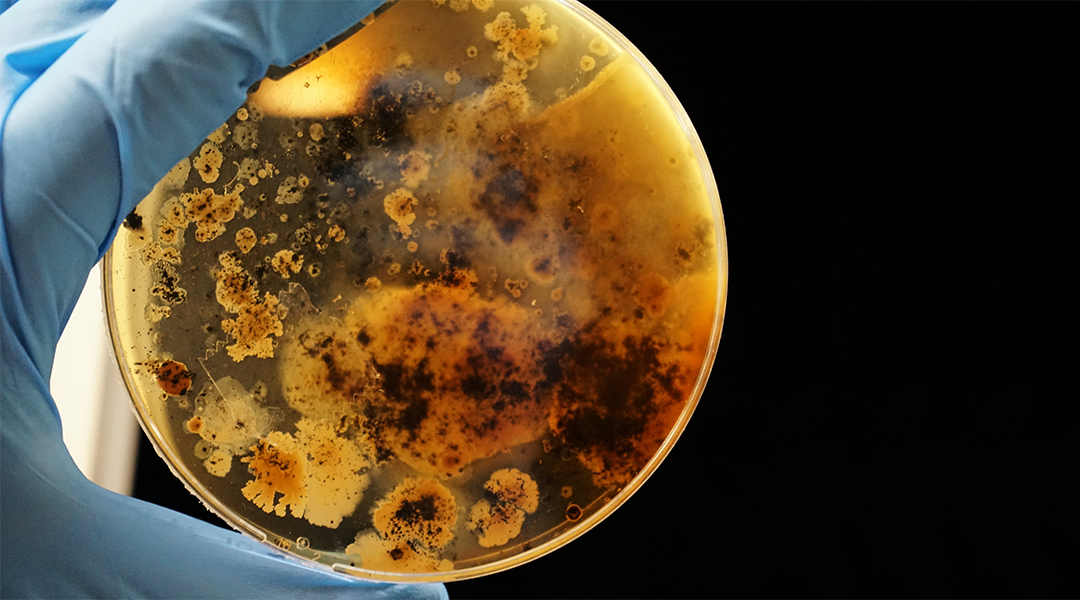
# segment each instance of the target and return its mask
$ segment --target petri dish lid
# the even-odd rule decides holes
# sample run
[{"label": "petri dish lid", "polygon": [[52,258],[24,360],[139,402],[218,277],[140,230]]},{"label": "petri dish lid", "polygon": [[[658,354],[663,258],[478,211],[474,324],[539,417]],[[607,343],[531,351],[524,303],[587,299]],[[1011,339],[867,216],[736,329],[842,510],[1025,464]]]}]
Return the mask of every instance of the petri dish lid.
[{"label": "petri dish lid", "polygon": [[674,95],[638,50],[595,14],[573,1],[436,0],[385,5],[345,39],[260,82],[233,116],[165,176],[122,227],[104,268],[108,320],[116,355],[142,426],[169,467],[206,506],[236,528],[298,559],[359,577],[391,581],[448,581],[497,572],[553,551],[598,523],[637,490],[665,457],[701,398],[719,339],[727,287],[726,243],[718,194],[702,145]]}]

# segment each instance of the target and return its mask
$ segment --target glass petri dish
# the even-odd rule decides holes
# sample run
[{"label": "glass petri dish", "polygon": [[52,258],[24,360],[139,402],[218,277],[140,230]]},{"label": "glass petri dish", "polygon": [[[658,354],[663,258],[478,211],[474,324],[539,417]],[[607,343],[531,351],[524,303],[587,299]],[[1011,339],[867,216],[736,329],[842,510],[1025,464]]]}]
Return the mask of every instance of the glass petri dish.
[{"label": "glass petri dish", "polygon": [[394,581],[450,581],[501,571],[548,553],[595,526],[639,488],[672,448],[702,394],[719,340],[727,287],[726,243],[717,189],[700,142],[675,96],[643,56],[601,18],[573,1],[400,1],[365,19],[357,32],[260,82],[233,116],[165,176],[125,222],[105,260],[104,285],[113,346],[142,426],[169,467],[206,506],[236,528],[296,558],[367,579]]}]

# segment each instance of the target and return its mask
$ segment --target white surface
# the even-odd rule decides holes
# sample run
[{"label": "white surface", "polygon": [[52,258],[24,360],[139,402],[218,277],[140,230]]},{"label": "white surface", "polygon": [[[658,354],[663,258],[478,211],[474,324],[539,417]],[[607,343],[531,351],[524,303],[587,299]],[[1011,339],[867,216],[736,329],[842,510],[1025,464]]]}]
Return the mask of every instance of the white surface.
[{"label": "white surface", "polygon": [[64,440],[75,462],[89,479],[112,491],[131,495],[139,431],[127,394],[109,347],[109,339],[102,306],[100,264],[92,270],[77,305],[59,341],[50,382],[51,391],[62,419]]}]

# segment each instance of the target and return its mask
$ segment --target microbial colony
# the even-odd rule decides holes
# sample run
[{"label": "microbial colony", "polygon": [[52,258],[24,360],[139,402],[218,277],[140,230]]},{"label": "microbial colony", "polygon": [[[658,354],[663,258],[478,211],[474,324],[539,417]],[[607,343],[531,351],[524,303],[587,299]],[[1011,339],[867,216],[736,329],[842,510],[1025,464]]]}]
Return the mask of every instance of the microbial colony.
[{"label": "microbial colony", "polygon": [[722,224],[705,167],[664,94],[625,48],[567,8],[550,2],[400,2],[372,19],[353,36],[279,79],[264,79],[235,114],[168,174],[125,222],[110,257],[107,286],[116,348],[146,426],[160,450],[193,490],[230,523],[299,556],[359,574],[454,573],[503,561],[564,536],[630,484],[684,421],[701,390],[718,333],[726,275]]}]

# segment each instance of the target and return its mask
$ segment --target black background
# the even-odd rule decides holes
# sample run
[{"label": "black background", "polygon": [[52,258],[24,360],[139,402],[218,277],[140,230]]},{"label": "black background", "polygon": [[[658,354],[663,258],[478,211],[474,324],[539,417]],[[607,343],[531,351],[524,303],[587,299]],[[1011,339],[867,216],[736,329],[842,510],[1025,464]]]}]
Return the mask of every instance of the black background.
[{"label": "black background", "polygon": [[[1076,311],[1077,98],[1068,96],[1077,79],[1077,7],[1063,4],[823,4],[606,1],[587,3],[644,51],[683,102],[710,156],[722,200],[730,246],[730,288],[723,336],[710,384],[683,438],[649,483],[610,518],[562,550],[502,574],[449,585],[451,597],[569,598],[764,597],[1071,597],[1079,596],[1080,516]],[[211,519],[145,445],[135,495]]]}]

